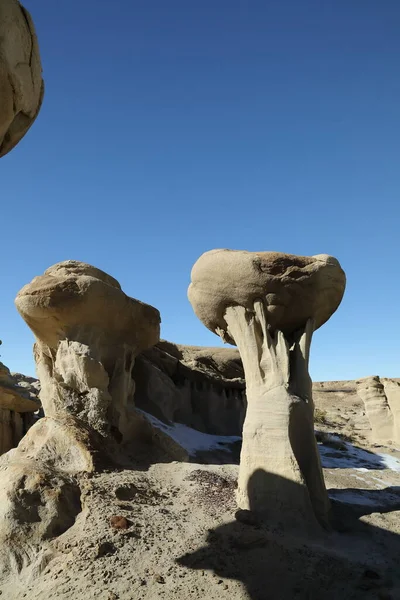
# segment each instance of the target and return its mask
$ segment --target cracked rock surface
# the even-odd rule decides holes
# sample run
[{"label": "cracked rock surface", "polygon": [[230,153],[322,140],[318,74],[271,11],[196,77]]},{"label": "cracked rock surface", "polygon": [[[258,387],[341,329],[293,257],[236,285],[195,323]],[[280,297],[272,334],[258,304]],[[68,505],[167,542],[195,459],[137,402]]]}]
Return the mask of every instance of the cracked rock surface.
[{"label": "cracked rock surface", "polygon": [[1,0],[0,5],[0,158],[12,150],[23,137],[31,126],[38,115],[42,103],[44,92],[44,83],[42,77],[42,70],[37,37],[32,19],[28,11],[16,0]]}]

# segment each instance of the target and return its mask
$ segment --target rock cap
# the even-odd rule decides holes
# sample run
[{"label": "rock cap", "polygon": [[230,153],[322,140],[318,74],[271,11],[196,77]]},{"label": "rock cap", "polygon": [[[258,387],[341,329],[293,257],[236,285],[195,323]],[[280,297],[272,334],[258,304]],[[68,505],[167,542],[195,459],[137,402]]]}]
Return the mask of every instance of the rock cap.
[{"label": "rock cap", "polygon": [[[346,281],[345,274],[336,258],[323,254],[308,257],[275,252],[253,252],[223,249],[216,249],[203,254],[194,265],[191,274],[191,283],[188,290],[188,297],[198,318],[213,332],[220,330],[227,332],[227,324],[224,317],[227,307],[241,305],[252,313],[255,301],[260,300],[264,303],[269,329],[280,330],[287,335],[304,326],[309,318],[315,319],[315,329],[324,324],[337,309],[343,297]],[[234,343],[227,333],[226,340]]]}]

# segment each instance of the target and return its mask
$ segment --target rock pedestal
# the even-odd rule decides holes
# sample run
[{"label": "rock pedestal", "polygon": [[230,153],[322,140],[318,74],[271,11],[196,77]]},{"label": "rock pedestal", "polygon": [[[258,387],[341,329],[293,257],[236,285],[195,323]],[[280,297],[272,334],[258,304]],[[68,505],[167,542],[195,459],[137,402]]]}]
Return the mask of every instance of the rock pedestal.
[{"label": "rock pedestal", "polygon": [[313,331],[327,321],[341,301],[345,286],[345,275],[336,259],[327,255],[301,257],[273,252],[254,253],[224,250],[206,252],[194,265],[188,295],[195,312],[207,327],[219,335],[223,340],[237,345],[243,362],[246,382],[247,410],[243,428],[243,442],[241,455],[237,499],[240,508],[253,510],[273,521],[292,526],[313,527],[318,523],[327,527],[329,519],[329,502],[324,483],[313,427],[312,383],[308,371],[309,353]]}]

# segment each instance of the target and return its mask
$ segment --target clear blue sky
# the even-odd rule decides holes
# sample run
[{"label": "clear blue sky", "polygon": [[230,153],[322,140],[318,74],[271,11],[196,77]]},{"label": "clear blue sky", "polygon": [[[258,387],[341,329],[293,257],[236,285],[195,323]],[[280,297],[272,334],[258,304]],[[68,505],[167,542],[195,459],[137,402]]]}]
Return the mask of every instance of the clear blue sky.
[{"label": "clear blue sky", "polygon": [[91,263],[118,278],[125,292],[161,310],[163,338],[186,344],[219,345],[219,340],[196,319],[186,296],[191,267],[202,252],[217,247],[256,250],[276,250],[299,254],[329,253],[339,258],[349,278],[341,308],[314,337],[311,370],[314,380],[355,378],[372,374],[400,377],[400,239],[400,35],[400,0],[217,0],[100,0],[71,1],[24,0],[37,25],[47,91],[39,118],[20,145],[0,161],[2,283],[0,309],[1,358],[11,369],[33,374],[32,335],[12,304],[18,289],[52,264],[70,258]]}]

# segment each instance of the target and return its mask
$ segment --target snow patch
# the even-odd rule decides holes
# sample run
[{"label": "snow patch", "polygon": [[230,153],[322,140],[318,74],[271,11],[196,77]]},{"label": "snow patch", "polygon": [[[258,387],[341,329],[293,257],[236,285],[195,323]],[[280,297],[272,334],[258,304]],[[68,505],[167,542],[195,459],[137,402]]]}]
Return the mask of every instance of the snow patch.
[{"label": "snow patch", "polygon": [[393,456],[386,454],[379,454],[379,455],[382,459],[386,468],[397,472],[400,472],[400,460]]},{"label": "snow patch", "polygon": [[194,456],[201,451],[210,451],[221,450],[229,452],[230,450],[229,446],[241,440],[240,436],[224,436],[207,434],[196,430],[182,424],[174,423],[168,425],[147,412],[137,409],[138,412],[144,415],[147,420],[152,424],[152,426],[159,429],[168,435],[185,449],[186,449],[190,456]]},{"label": "snow patch", "polygon": [[330,435],[326,437],[327,443],[340,444],[342,447],[334,447],[320,443],[318,445],[321,457],[322,467],[327,468],[354,469],[361,472],[366,472],[370,470],[381,470],[388,469],[393,471],[400,472],[400,460],[393,456],[386,454],[374,453],[355,446],[348,442],[343,441],[339,436],[334,435]]}]

